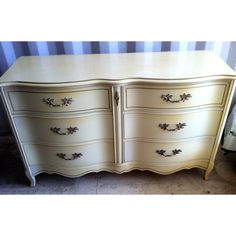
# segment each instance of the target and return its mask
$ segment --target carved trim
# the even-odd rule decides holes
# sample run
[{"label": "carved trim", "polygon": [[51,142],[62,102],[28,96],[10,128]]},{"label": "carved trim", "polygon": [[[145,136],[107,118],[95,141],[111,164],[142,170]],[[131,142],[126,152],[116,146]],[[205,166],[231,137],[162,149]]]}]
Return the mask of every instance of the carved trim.
[{"label": "carved trim", "polygon": [[178,100],[172,100],[173,96],[173,95],[170,94],[162,95],[161,96],[162,99],[167,102],[174,103],[184,102],[193,96],[190,94],[183,93],[182,95],[179,95],[180,99]]},{"label": "carved trim", "polygon": [[75,133],[78,129],[79,131],[78,127],[71,127],[71,126],[65,129],[67,129],[67,132],[61,132],[61,128],[55,127],[50,127],[50,130],[54,133],[61,135],[69,135]]},{"label": "carved trim", "polygon": [[169,128],[170,124],[165,123],[161,124],[160,122],[159,126],[161,129],[169,131],[176,131],[182,129],[186,126],[187,126],[186,123],[180,123],[180,122],[177,124],[175,124],[176,128],[169,129],[168,126]]},{"label": "carved trim", "polygon": [[[89,173],[104,171],[107,171],[111,173],[115,173],[119,174],[123,173],[127,173],[127,171],[137,170],[141,170],[142,171],[147,170],[151,171],[155,173],[166,175],[174,173],[184,169],[199,168],[205,170],[208,168],[204,165],[205,166],[198,164],[192,164],[192,162],[197,163],[201,162],[205,162],[208,163],[208,160],[201,160],[199,161],[189,161],[183,162],[187,165],[176,168],[176,169],[165,171],[158,170],[157,168],[151,168],[150,166],[154,167],[153,166],[149,164],[144,165],[146,166],[134,167],[134,164],[128,164],[129,167],[126,167],[122,170],[112,168],[111,169],[109,164],[105,164],[106,167],[100,167],[102,165],[96,165],[99,166],[99,167],[95,167],[91,169],[85,171],[80,169],[75,170],[79,172],[76,174],[71,175],[64,172],[63,171],[65,170],[60,171],[56,170],[57,168],[53,170],[53,169],[43,167],[39,170],[38,171],[34,171],[34,175],[37,175],[41,173],[48,173],[53,174],[51,173],[62,175],[70,178],[74,178],[82,176]],[[139,164],[143,166],[143,163]],[[38,167],[37,165],[36,168]]]},{"label": "carved trim", "polygon": [[172,154],[165,154],[166,152],[167,151],[162,149],[160,150],[156,150],[156,153],[160,155],[165,157],[169,157],[174,156],[180,153],[181,152],[183,151],[180,149],[176,149],[172,150]]},{"label": "carved trim", "polygon": [[56,156],[59,156],[57,157],[65,160],[74,160],[79,158],[84,155],[81,154],[83,153],[76,153],[70,154],[73,156],[70,158],[66,158],[66,154],[64,153],[57,153]]}]

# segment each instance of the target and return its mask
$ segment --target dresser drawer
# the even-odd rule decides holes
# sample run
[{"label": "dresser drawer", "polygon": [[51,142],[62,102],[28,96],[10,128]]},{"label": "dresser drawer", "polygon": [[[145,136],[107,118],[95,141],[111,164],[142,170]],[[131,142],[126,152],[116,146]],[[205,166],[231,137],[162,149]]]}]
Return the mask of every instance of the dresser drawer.
[{"label": "dresser drawer", "polygon": [[225,98],[228,87],[226,82],[222,82],[218,83],[206,84],[194,85],[186,85],[171,87],[173,86],[165,87],[161,85],[159,86],[126,86],[124,90],[125,97],[124,99],[125,103],[124,105],[125,109],[140,109],[144,108],[151,109],[168,109],[175,108],[173,109],[182,108],[192,108],[200,106],[210,105],[219,106],[223,106],[225,102]]},{"label": "dresser drawer", "polygon": [[76,168],[103,163],[114,163],[114,150],[112,142],[98,142],[94,143],[85,145],[69,146],[64,147],[62,146],[54,146],[32,145],[25,145],[23,146],[29,165],[37,165],[51,167],[56,168],[71,167]]},{"label": "dresser drawer", "polygon": [[55,113],[66,112],[77,112],[90,111],[107,110],[111,109],[111,105],[110,96],[111,93],[109,88],[87,88],[87,89],[72,91],[65,92],[45,91],[35,91],[19,89],[19,90],[16,89],[7,91],[7,96],[10,102],[11,108],[13,112],[51,112]]},{"label": "dresser drawer", "polygon": [[107,114],[93,114],[79,117],[69,118],[53,118],[49,117],[45,118],[40,117],[20,116],[13,118],[16,125],[17,131],[22,142],[52,143],[74,143],[90,141],[94,140],[107,139],[113,139],[113,126],[112,113]]},{"label": "dresser drawer", "polygon": [[199,138],[193,140],[174,142],[149,142],[127,141],[125,143],[125,162],[133,162],[165,164],[169,164],[173,163],[190,161],[197,160],[204,160],[210,159],[211,153],[215,139],[213,138]]},{"label": "dresser drawer", "polygon": [[128,139],[131,138],[144,138],[166,140],[172,140],[202,136],[208,135],[215,136],[218,130],[218,129],[222,114],[222,110],[201,110],[189,113],[175,114],[156,114],[134,113],[124,113],[124,138]]}]

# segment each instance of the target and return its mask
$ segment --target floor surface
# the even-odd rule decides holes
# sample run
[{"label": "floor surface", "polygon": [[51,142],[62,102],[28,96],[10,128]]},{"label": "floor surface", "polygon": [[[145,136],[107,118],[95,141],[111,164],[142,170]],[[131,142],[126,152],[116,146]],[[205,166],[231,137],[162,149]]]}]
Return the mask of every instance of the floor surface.
[{"label": "floor surface", "polygon": [[15,144],[12,138],[11,137],[0,140],[0,194],[236,194],[236,154],[233,153],[223,157],[221,150],[217,156],[215,168],[210,176],[208,181],[203,180],[203,171],[199,169],[183,170],[170,175],[161,175],[146,171],[140,171],[136,170],[123,174],[116,174],[105,172],[91,173],[78,178],[68,178],[57,175],[41,174],[36,177],[36,187],[30,187],[27,178],[25,177],[23,165],[20,158]]}]

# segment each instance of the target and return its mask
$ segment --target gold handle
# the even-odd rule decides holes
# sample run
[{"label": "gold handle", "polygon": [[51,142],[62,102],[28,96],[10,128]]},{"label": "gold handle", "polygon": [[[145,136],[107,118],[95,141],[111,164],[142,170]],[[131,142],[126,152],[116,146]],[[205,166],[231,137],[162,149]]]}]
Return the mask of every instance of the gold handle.
[{"label": "gold handle", "polygon": [[75,133],[78,129],[79,131],[78,127],[70,127],[66,128],[67,130],[67,132],[61,132],[61,128],[54,127],[50,127],[50,130],[54,133],[61,135],[69,135]]},{"label": "gold handle", "polygon": [[161,96],[162,99],[167,102],[174,103],[184,102],[193,96],[190,95],[192,94],[187,94],[183,93],[182,95],[179,95],[180,99],[178,100],[172,100],[173,96],[173,95],[170,94],[162,95]]},{"label": "gold handle", "polygon": [[187,126],[186,123],[180,123],[174,125],[177,127],[170,129],[172,128],[167,128],[171,125],[166,123],[161,124],[160,122],[159,127],[162,129],[168,131],[176,131],[182,129],[186,126]]},{"label": "gold handle", "polygon": [[160,155],[165,157],[169,157],[174,156],[180,153],[181,152],[183,151],[180,149],[176,149],[172,150],[172,154],[165,154],[166,152],[167,151],[162,149],[160,150],[156,150],[156,153]]},{"label": "gold handle", "polygon": [[66,158],[66,154],[64,153],[57,153],[56,156],[59,156],[57,157],[65,160],[74,160],[79,158],[84,155],[81,154],[83,153],[75,153],[71,154],[72,156],[73,157]]},{"label": "gold handle", "polygon": [[73,98],[68,98],[66,97],[60,100],[63,102],[61,104],[57,104],[53,103],[55,102],[55,99],[53,98],[44,98],[41,100],[50,106],[53,107],[58,107],[67,106],[71,104],[73,100],[71,99]]}]

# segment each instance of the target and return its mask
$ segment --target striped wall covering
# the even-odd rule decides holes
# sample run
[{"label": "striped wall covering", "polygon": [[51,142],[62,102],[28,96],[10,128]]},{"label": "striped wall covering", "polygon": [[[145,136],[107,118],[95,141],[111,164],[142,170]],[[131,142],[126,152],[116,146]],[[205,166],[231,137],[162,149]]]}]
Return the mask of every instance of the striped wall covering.
[{"label": "striped wall covering", "polygon": [[159,42],[157,41],[137,41],[139,42],[131,41],[110,41],[112,42],[105,41],[97,42],[99,41],[75,42],[59,42],[34,41],[30,42],[0,42],[0,77],[18,57],[26,55],[49,55],[72,54],[79,54],[102,53],[118,53],[133,52],[172,51],[195,50],[209,50],[214,51],[232,68],[236,70],[236,42],[217,42],[195,41],[188,42],[184,41],[172,41],[174,42],[166,41]]},{"label": "striped wall covering", "polygon": [[[26,55],[26,56],[33,55],[49,55],[72,54],[108,53],[143,52],[174,51],[197,50],[210,50],[215,52],[232,68],[236,71],[236,42],[191,41],[105,41],[65,42],[48,42],[44,41],[14,42],[6,41],[8,42],[0,42],[0,76],[11,66],[18,57]],[[10,131],[6,115],[0,100],[0,135],[8,134]]]}]

